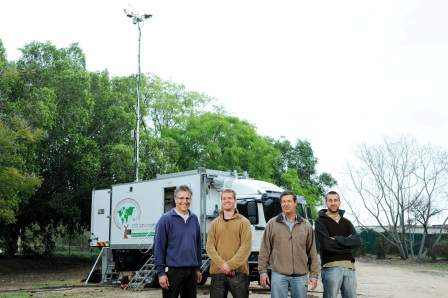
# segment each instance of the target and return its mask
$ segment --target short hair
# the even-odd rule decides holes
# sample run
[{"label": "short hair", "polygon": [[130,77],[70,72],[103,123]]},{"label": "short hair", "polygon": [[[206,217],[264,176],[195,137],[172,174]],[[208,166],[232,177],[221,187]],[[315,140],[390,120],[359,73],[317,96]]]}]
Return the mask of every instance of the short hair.
[{"label": "short hair", "polygon": [[279,200],[281,203],[282,198],[285,196],[291,195],[293,198],[294,202],[296,202],[297,198],[294,192],[287,190],[285,191],[283,191],[280,195]]},{"label": "short hair", "polygon": [[325,196],[325,201],[327,201],[328,197],[328,195],[337,195],[339,200],[340,200],[340,196],[338,192],[334,191],[329,191]]},{"label": "short hair", "polygon": [[236,193],[233,189],[227,188],[228,189],[224,189],[221,193],[221,200],[222,198],[222,194],[225,193],[232,193],[235,200],[236,200]]},{"label": "short hair", "polygon": [[178,193],[182,191],[188,192],[190,196],[191,199],[193,193],[192,192],[191,188],[189,186],[185,185],[181,185],[177,187],[174,193],[174,197],[176,198]]}]

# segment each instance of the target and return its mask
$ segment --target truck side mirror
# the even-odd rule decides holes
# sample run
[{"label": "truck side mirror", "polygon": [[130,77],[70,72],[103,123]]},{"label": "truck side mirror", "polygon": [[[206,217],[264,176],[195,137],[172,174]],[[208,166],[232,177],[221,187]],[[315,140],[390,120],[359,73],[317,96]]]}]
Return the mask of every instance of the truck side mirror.
[{"label": "truck side mirror", "polygon": [[258,224],[258,216],[257,203],[254,201],[249,201],[247,204],[247,210],[248,218],[251,224]]},{"label": "truck side mirror", "polygon": [[311,220],[312,220],[312,215],[311,208],[310,206],[306,206],[306,214],[308,219]]}]

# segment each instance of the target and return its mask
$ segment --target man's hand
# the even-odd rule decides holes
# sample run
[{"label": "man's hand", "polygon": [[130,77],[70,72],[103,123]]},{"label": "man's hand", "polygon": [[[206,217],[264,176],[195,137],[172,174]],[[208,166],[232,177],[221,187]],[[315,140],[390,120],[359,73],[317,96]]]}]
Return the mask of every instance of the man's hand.
[{"label": "man's hand", "polygon": [[267,288],[270,283],[270,282],[269,278],[267,274],[261,274],[260,277],[260,284],[263,288]]},{"label": "man's hand", "polygon": [[314,290],[317,286],[318,281],[317,278],[312,277],[312,278],[309,279],[308,286],[310,290]]},{"label": "man's hand", "polygon": [[169,281],[167,275],[163,275],[159,277],[159,285],[164,289],[168,289],[169,287]]},{"label": "man's hand", "polygon": [[196,271],[197,278],[196,282],[199,284],[201,282],[202,278],[202,273],[200,271]]},{"label": "man's hand", "polygon": [[226,274],[230,274],[232,270],[229,265],[225,262],[219,267],[219,269],[220,271]]}]

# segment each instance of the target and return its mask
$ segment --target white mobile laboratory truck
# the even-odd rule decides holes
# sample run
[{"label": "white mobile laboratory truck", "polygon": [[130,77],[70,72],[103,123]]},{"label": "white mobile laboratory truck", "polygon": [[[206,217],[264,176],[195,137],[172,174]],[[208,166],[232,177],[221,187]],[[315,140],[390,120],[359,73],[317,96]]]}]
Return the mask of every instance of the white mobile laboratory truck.
[{"label": "white mobile laboratory truck", "polygon": [[[190,209],[198,216],[201,229],[204,259],[202,269],[205,283],[208,273],[209,262],[205,252],[208,226],[212,219],[216,217],[220,206],[220,193],[223,189],[232,188],[237,194],[237,207],[240,213],[248,218],[252,226],[252,252],[249,259],[250,275],[250,280],[258,280],[257,262],[262,234],[269,219],[281,212],[279,196],[283,189],[271,183],[250,179],[246,175],[240,176],[235,173],[204,169],[161,175],[152,180],[114,185],[110,189],[98,190],[93,190],[92,194],[91,225],[91,247],[102,247],[101,252],[91,271],[90,276],[101,258],[101,278],[103,282],[117,280],[122,272],[135,272],[129,286],[135,288],[156,284],[155,272],[153,268],[152,247],[156,223],[162,214],[174,207],[174,190],[181,185],[188,185],[193,191],[192,201]],[[309,218],[310,213],[303,197],[298,197],[299,212],[304,218]]]}]

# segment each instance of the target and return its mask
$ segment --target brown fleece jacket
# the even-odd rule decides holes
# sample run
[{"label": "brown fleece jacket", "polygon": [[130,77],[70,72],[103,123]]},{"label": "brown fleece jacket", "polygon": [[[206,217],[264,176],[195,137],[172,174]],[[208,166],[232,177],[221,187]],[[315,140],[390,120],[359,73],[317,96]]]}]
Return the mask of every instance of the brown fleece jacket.
[{"label": "brown fleece jacket", "polygon": [[283,217],[280,213],[279,215],[270,219],[264,232],[260,249],[258,269],[261,274],[267,272],[268,264],[271,265],[272,271],[287,275],[291,275],[295,274],[302,275],[309,273],[309,277],[318,277],[320,269],[313,229],[310,223],[302,218],[298,216],[298,223],[296,223],[291,231],[283,221]]},{"label": "brown fleece jacket", "polygon": [[219,216],[212,221],[208,230],[206,251],[211,260],[210,274],[222,273],[218,269],[225,261],[233,270],[247,274],[249,273],[248,266],[248,258],[251,252],[251,244],[252,240],[251,233],[251,226],[249,221],[243,216],[236,211],[232,218],[228,220],[224,220],[222,210],[219,215]]}]

